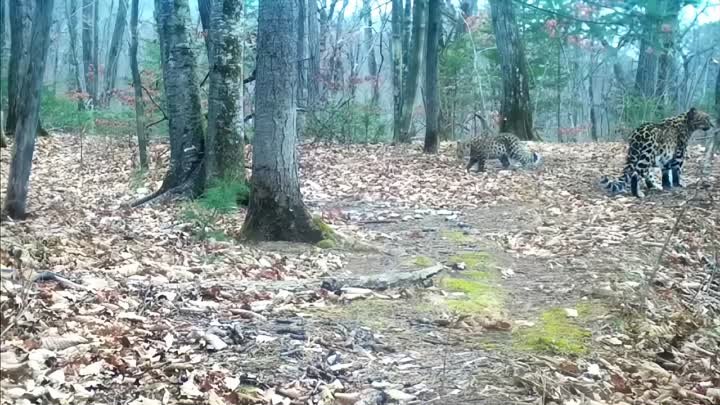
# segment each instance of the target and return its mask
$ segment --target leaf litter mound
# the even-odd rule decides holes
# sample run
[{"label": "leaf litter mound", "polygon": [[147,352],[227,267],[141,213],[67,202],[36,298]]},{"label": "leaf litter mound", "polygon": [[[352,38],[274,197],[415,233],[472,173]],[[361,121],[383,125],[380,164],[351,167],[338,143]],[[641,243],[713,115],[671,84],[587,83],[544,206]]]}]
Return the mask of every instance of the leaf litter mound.
[{"label": "leaf litter mound", "polygon": [[[418,147],[305,145],[301,149],[302,189],[308,205],[334,227],[379,245],[412,243],[390,229],[392,223],[412,228],[412,223],[432,214],[455,218],[459,212],[471,226],[475,214],[489,209],[528,210],[536,220],[521,228],[500,222],[482,235],[519,261],[534,261],[560,276],[583,280],[586,296],[602,296],[618,311],[601,315],[593,328],[591,354],[584,356],[530,353],[488,354],[502,359],[503,368],[489,360],[452,362],[438,353],[429,372],[407,373],[418,368],[420,343],[406,340],[406,347],[387,347],[392,338],[365,328],[329,323],[319,330],[306,323],[313,309],[338,305],[337,295],[320,287],[317,279],[347,275],[352,252],[307,246],[251,245],[231,241],[245,218],[243,210],[213,220],[229,240],[199,239],[184,203],[128,209],[127,203],[159,187],[168,158],[167,145],[152,145],[152,171],[144,176],[131,169],[132,155],[125,142],[67,135],[39,139],[33,169],[27,222],[3,221],[0,261],[4,270],[2,283],[2,403],[124,403],[137,404],[194,403],[225,404],[256,403],[428,403],[436,400],[498,398],[519,403],[720,404],[718,252],[720,176],[717,163],[708,175],[698,176],[702,149],[693,146],[687,168],[687,188],[669,193],[651,193],[642,202],[628,196],[608,197],[595,185],[602,174],[615,175],[621,171],[624,148],[622,144],[531,145],[544,155],[544,166],[537,170],[503,170],[491,163],[485,173],[466,173],[449,144],[436,156],[424,156]],[[400,299],[405,293],[395,290],[379,291],[344,291],[346,297]],[[74,283],[28,282],[28,277],[49,270]],[[497,381],[457,377],[454,368],[461,374],[494,373]],[[10,150],[2,150],[2,182],[6,180]],[[533,275],[519,283],[534,284]],[[457,355],[470,352],[459,346]]]}]

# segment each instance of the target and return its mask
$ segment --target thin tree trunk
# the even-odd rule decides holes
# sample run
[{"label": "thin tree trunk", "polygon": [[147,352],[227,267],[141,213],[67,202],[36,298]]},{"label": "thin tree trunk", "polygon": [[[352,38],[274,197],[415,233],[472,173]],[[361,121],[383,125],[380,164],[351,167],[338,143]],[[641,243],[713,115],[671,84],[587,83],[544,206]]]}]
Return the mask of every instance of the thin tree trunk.
[{"label": "thin tree trunk", "polygon": [[198,4],[199,12],[201,23],[203,30],[203,34],[206,50],[208,56],[208,60],[210,60],[210,40],[209,36],[211,21],[210,22],[211,16],[212,0],[198,0]]},{"label": "thin tree trunk", "polygon": [[377,77],[378,71],[378,66],[375,53],[372,17],[372,12],[370,4],[370,0],[363,0],[363,6],[362,13],[365,19],[364,40],[364,49],[368,56],[368,76],[372,78],[372,87],[371,106],[377,106],[379,101],[379,89]]},{"label": "thin tree trunk", "polygon": [[92,99],[94,108],[98,107],[100,102],[99,98],[100,88],[100,75],[101,73],[99,61],[99,7],[98,2],[101,0],[92,0],[93,13],[92,36],[92,66],[94,67],[93,84],[93,88]]},{"label": "thin tree trunk", "polygon": [[[6,35],[5,28],[5,0],[0,0],[0,67],[5,66],[5,39]],[[0,105],[0,148],[7,147],[8,143],[5,135],[4,124],[3,115],[4,117],[2,105]],[[0,94],[2,94],[2,85],[0,85]]]},{"label": "thin tree trunk", "polygon": [[95,97],[96,93],[94,76],[96,76],[96,66],[93,65],[93,44],[94,18],[94,0],[82,0],[82,49],[84,81],[88,95],[92,101],[93,107],[96,101]]},{"label": "thin tree trunk", "polygon": [[127,21],[127,0],[119,0],[118,10],[108,55],[105,72],[105,88],[103,94],[103,105],[107,106],[112,98],[115,86],[119,57],[122,49],[124,32]]},{"label": "thin tree trunk", "polygon": [[535,139],[532,122],[532,114],[529,91],[528,71],[523,42],[519,35],[513,8],[514,2],[502,0],[490,0],[493,27],[501,62],[501,71],[503,86],[503,95],[501,105],[502,122],[500,128],[500,132],[511,132],[521,139],[528,140]]},{"label": "thin tree trunk", "polygon": [[426,98],[426,129],[424,147],[424,153],[437,153],[439,141],[439,111],[440,103],[438,87],[439,36],[441,20],[440,17],[440,0],[429,0],[428,9],[428,20],[426,50],[427,48],[426,63],[425,98]]},{"label": "thin tree trunk", "polygon": [[323,239],[322,232],[312,219],[302,200],[298,176],[298,160],[296,131],[297,63],[297,4],[295,0],[260,0],[259,5],[257,48],[256,111],[256,134],[253,140],[253,160],[250,202],[242,232],[251,240],[285,240],[315,243]]},{"label": "thin tree trunk", "polygon": [[32,20],[31,37],[34,41],[25,43],[32,63],[27,64],[26,69],[21,76],[23,82],[17,106],[17,121],[15,133],[15,142],[9,174],[5,203],[3,208],[4,214],[16,219],[26,218],[26,205],[36,136],[39,126],[39,119],[40,99],[47,56],[49,51],[50,33],[52,22],[53,0],[37,0]]},{"label": "thin tree trunk", "polygon": [[319,23],[319,16],[317,0],[308,0],[307,19],[308,17],[308,50],[309,64],[307,82],[308,80],[308,97],[307,108],[311,111],[316,107],[320,100],[321,85],[320,66],[320,46]]},{"label": "thin tree trunk", "polygon": [[598,141],[598,123],[595,104],[594,91],[594,80],[595,62],[595,58],[592,53],[590,56],[590,62],[588,78],[588,94],[590,105],[590,119],[591,127],[590,129],[591,139],[596,142]]},{"label": "thin tree trunk", "polygon": [[27,45],[30,41],[31,23],[31,17],[33,13],[32,3],[24,0],[10,0],[9,11],[11,37],[10,58],[8,64],[8,112],[5,124],[7,133],[13,135],[18,118],[17,107],[23,102],[20,98],[20,93],[23,82],[23,76],[27,70],[29,46]]},{"label": "thin tree trunk", "polygon": [[423,61],[423,53],[425,40],[427,35],[426,24],[428,20],[426,13],[426,0],[415,0],[413,15],[412,37],[408,59],[407,74],[405,78],[403,101],[401,120],[401,127],[400,142],[411,142],[411,120],[417,92],[420,67]]},{"label": "thin tree trunk", "polygon": [[[66,0],[66,15],[70,44],[70,50],[72,71],[75,89],[79,93],[85,93],[84,81],[81,73],[80,64],[78,57],[77,44],[77,15],[78,11],[77,6],[77,0]],[[80,110],[84,109],[84,103],[82,99],[78,99],[78,109]]]},{"label": "thin tree trunk", "polygon": [[200,195],[204,191],[205,179],[203,156],[205,152],[203,128],[203,118],[200,105],[199,89],[196,77],[195,57],[190,39],[191,33],[190,14],[188,0],[155,0],[155,13],[160,43],[163,78],[170,138],[170,167],[159,190],[152,194],[137,201],[132,205],[137,206],[165,194],[193,197]]},{"label": "thin tree trunk", "polygon": [[243,5],[242,0],[215,0],[211,11],[210,38],[211,64],[208,102],[209,102],[207,143],[206,148],[206,174],[208,183],[215,179],[223,179],[233,181],[245,181],[243,158],[244,154],[243,131],[244,120],[243,107],[243,46],[242,27]]},{"label": "thin tree trunk", "polygon": [[55,48],[55,51],[53,61],[53,72],[52,93],[53,97],[57,96],[58,69],[59,65],[59,51],[61,47],[60,44],[61,24],[59,20],[54,24],[55,28],[53,37],[51,39]]},{"label": "thin tree trunk", "polygon": [[132,0],[130,22],[131,42],[129,51],[130,57],[130,64],[133,81],[135,110],[136,134],[138,142],[139,162],[141,170],[147,170],[149,166],[147,151],[148,144],[147,135],[144,124],[144,103],[142,95],[142,85],[137,56],[139,43],[138,38],[138,28],[139,0]]},{"label": "thin tree trunk", "polygon": [[393,101],[393,138],[394,142],[400,142],[402,130],[402,101],[403,91],[402,87],[403,81],[403,53],[402,44],[403,38],[402,23],[403,17],[402,0],[392,0],[392,11],[391,20],[392,40],[391,44],[392,62]]}]

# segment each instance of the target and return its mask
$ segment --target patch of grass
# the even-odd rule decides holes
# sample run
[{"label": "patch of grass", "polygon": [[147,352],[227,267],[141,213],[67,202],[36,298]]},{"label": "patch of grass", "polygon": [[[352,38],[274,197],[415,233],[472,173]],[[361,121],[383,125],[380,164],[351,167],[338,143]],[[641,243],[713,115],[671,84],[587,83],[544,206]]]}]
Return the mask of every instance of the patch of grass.
[{"label": "patch of grass", "polygon": [[465,244],[470,243],[475,241],[474,238],[460,231],[453,231],[443,230],[441,232],[441,236],[457,244]]},{"label": "patch of grass", "polygon": [[237,209],[239,204],[245,205],[249,202],[250,188],[247,182],[230,179],[221,179],[214,182],[210,186],[198,200],[199,204],[204,208],[208,210],[213,211],[219,214],[227,214]]},{"label": "patch of grass", "polygon": [[460,263],[465,263],[467,270],[478,270],[482,269],[487,268],[488,264],[490,261],[490,257],[487,253],[479,252],[465,252],[450,257],[448,261],[449,264],[452,265]]},{"label": "patch of grass", "polygon": [[411,262],[413,265],[422,268],[429,267],[433,265],[434,263],[433,259],[430,258],[426,256],[416,256]]},{"label": "patch of grass", "polygon": [[330,239],[324,239],[316,243],[316,246],[322,249],[331,249],[336,247],[336,243],[334,240]]},{"label": "patch of grass", "polygon": [[448,308],[457,312],[467,314],[474,314],[486,312],[496,312],[503,308],[503,295],[498,288],[480,280],[478,280],[447,277],[441,280],[441,286],[449,291],[465,293],[465,297],[461,298],[447,300]]},{"label": "patch of grass", "polygon": [[515,332],[515,344],[518,349],[536,352],[544,352],[562,355],[581,355],[589,352],[588,346],[590,342],[591,334],[588,330],[570,320],[562,308],[555,308],[542,313],[538,324],[532,327]]}]

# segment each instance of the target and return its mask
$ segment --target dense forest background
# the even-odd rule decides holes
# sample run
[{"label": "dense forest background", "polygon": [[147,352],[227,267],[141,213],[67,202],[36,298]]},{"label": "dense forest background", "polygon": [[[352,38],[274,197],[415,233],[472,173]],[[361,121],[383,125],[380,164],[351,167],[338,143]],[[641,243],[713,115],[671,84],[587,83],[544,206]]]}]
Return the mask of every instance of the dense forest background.
[{"label": "dense forest background", "polygon": [[[514,3],[519,33],[526,52],[534,132],[545,141],[618,140],[639,122],[657,119],[693,106],[712,111],[715,84],[718,73],[718,39],[720,35],[720,4],[712,1],[579,1],[540,0]],[[345,142],[386,142],[393,138],[392,23],[391,2],[367,0],[327,0],[303,11],[301,55],[307,55],[299,62],[304,89],[299,96],[304,138]],[[130,59],[129,0],[55,1],[49,56],[44,79],[41,115],[45,129],[125,136],[135,127]],[[490,121],[499,115],[502,86],[500,62],[487,1],[461,3],[440,2],[442,24],[439,53],[440,138],[458,139],[471,127],[476,130],[480,124],[472,118],[477,111]],[[416,30],[425,30],[424,2],[397,2],[403,9],[401,28],[404,66],[402,120],[412,120],[407,130],[411,137],[424,132],[424,42]],[[151,136],[166,136],[166,125],[154,124],[163,117],[160,52],[152,0],[139,0],[139,38],[138,57],[146,104],[145,113]],[[207,110],[208,80],[207,32],[201,23],[201,2],[190,2],[191,43],[198,62],[197,81],[204,84],[201,94],[203,108]],[[258,2],[246,2],[243,21],[245,73],[254,71]],[[11,24],[5,11],[2,47],[2,107],[7,109],[7,79]],[[249,123],[253,112],[253,82],[246,83],[245,108]],[[95,107],[78,112],[77,102],[89,103]]]}]

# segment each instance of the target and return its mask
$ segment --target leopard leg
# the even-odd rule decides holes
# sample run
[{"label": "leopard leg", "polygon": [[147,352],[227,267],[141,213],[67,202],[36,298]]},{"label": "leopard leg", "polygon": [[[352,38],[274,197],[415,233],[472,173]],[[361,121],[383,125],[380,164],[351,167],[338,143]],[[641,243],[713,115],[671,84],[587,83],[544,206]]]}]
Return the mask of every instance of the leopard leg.
[{"label": "leopard leg", "polygon": [[640,179],[647,179],[647,169],[639,169],[631,174],[629,177],[630,184],[630,188],[632,195],[638,198],[644,198],[644,193],[641,189],[640,184]]},{"label": "leopard leg", "polygon": [[673,186],[673,182],[674,178],[672,170],[667,164],[662,170],[662,185],[663,189],[671,189]]},{"label": "leopard leg", "polygon": [[663,171],[662,169],[654,166],[647,169],[643,177],[645,181],[647,188],[650,189],[662,191],[663,189],[662,183]]},{"label": "leopard leg", "polygon": [[502,154],[499,159],[504,169],[508,169],[511,165],[511,163],[507,155],[508,154]]},{"label": "leopard leg", "polygon": [[686,186],[685,182],[681,179],[682,169],[685,160],[676,158],[670,162],[670,169],[672,184],[673,187],[679,187],[681,188]]},{"label": "leopard leg", "polygon": [[477,163],[478,163],[478,159],[473,157],[471,157],[469,161],[469,162],[466,167],[466,171],[469,172],[472,167]]}]

